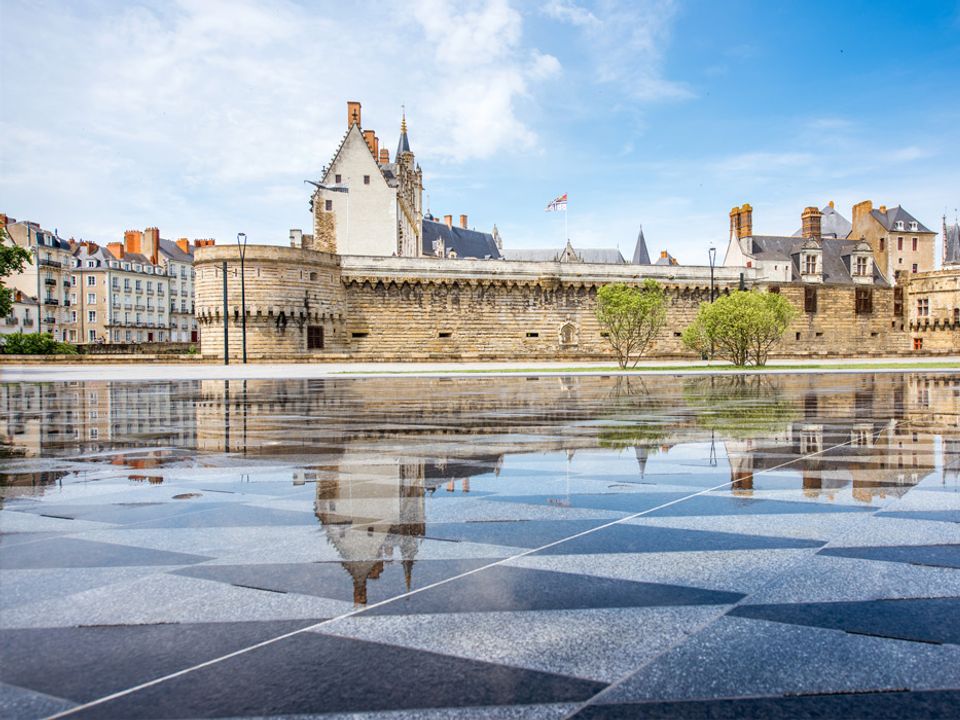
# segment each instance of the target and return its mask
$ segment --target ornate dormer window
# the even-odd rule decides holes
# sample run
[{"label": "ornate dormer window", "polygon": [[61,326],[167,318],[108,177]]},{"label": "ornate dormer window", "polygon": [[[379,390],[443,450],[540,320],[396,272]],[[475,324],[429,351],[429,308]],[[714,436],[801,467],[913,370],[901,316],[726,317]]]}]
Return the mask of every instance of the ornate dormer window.
[{"label": "ornate dormer window", "polygon": [[904,222],[902,221],[897,221],[896,224],[896,229],[899,230],[904,230]]},{"label": "ornate dormer window", "polygon": [[803,242],[800,248],[798,263],[802,280],[805,282],[820,283],[823,279],[823,252],[822,247],[819,241],[812,239],[808,239]]},{"label": "ornate dormer window", "polygon": [[871,246],[867,243],[863,241],[857,243],[851,251],[849,262],[849,266],[852,279],[855,283],[868,284],[873,284],[873,279],[874,261]]},{"label": "ornate dormer window", "polygon": [[915,221],[910,223],[910,230],[915,231],[919,230],[918,229],[918,222]]}]

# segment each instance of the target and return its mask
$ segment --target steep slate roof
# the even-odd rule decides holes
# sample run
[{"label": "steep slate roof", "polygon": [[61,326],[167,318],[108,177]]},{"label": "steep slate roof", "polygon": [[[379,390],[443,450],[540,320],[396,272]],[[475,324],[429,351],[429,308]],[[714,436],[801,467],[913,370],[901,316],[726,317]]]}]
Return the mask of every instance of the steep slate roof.
[{"label": "steep slate roof", "polygon": [[910,222],[918,222],[918,228],[916,232],[933,233],[933,231],[927,228],[908,212],[898,205],[897,207],[887,209],[886,213],[881,213],[878,209],[871,210],[871,215],[888,230],[896,231],[896,223],[903,220],[904,226],[904,232],[910,232]]},{"label": "steep slate roof", "polygon": [[654,264],[659,266],[670,265],[676,265],[676,259],[671,255],[667,252],[666,257],[660,256]]},{"label": "steep slate roof", "polygon": [[[820,244],[822,252],[823,284],[852,284],[853,280],[849,263],[850,254],[860,241],[825,238]],[[773,236],[753,236],[745,239],[750,243],[747,254],[759,260],[766,261],[777,260],[791,263],[794,277],[800,277],[798,259],[803,241],[793,237]],[[874,283],[884,285],[888,284],[874,261]]]},{"label": "steep slate roof", "polygon": [[[852,230],[852,224],[831,206],[828,205],[821,209],[822,214],[821,223],[821,237],[833,237],[839,239],[843,239],[847,238]],[[798,229],[793,235],[793,237],[802,237],[802,229]]]},{"label": "steep slate roof", "polygon": [[[502,259],[515,261],[560,262],[564,251],[551,249],[507,249],[501,251]],[[574,253],[581,262],[597,264],[626,264],[626,261],[618,249],[612,248],[572,248]]]},{"label": "steep slate roof", "polygon": [[458,258],[481,258],[500,259],[501,255],[492,234],[468,229],[457,226],[449,227],[443,222],[437,222],[425,218],[422,223],[422,251],[425,256],[434,256],[434,242],[442,239],[445,252],[454,251]]},{"label": "steep slate roof", "polygon": [[647,265],[651,264],[649,253],[647,248],[643,231],[641,225],[638,235],[632,259],[632,264]]},{"label": "steep slate roof", "polygon": [[178,245],[173,241],[160,238],[160,245],[159,249],[161,253],[167,255],[172,260],[176,262],[193,263],[193,249],[190,245],[190,253],[184,253]]},{"label": "steep slate roof", "polygon": [[944,260],[944,264],[960,264],[960,224],[956,223],[954,225],[944,225],[944,245],[945,249]]}]

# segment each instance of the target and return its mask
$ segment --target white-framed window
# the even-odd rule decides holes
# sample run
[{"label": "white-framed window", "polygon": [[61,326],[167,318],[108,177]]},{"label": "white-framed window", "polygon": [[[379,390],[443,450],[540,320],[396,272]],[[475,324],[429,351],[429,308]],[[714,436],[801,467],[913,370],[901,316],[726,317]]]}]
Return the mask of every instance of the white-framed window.
[{"label": "white-framed window", "polygon": [[855,274],[862,276],[868,274],[868,258],[863,256],[859,256],[856,258],[855,269]]},{"label": "white-framed window", "polygon": [[896,229],[899,230],[903,230],[904,228],[904,222],[902,221],[897,221],[896,224]]},{"label": "white-framed window", "polygon": [[929,298],[917,298],[917,315],[920,317],[929,317]]},{"label": "white-framed window", "polygon": [[[88,311],[88,322],[95,323],[96,321],[96,311]],[[91,332],[95,332],[92,329]]]},{"label": "white-framed window", "polygon": [[90,305],[96,304],[96,297],[97,299],[96,293],[87,293],[87,304]]},{"label": "white-framed window", "polygon": [[89,341],[93,342],[96,341],[96,330],[94,329],[89,329],[88,332],[88,337]]},{"label": "white-framed window", "polygon": [[78,318],[77,317],[77,311],[71,311],[71,322],[76,323]]},{"label": "white-framed window", "polygon": [[96,286],[96,279],[97,279],[95,275],[88,275],[87,278],[87,286],[92,287],[92,286]]},{"label": "white-framed window", "polygon": [[804,274],[817,274],[817,259],[816,254],[809,253],[804,256]]},{"label": "white-framed window", "polygon": [[910,223],[910,229],[914,231],[918,231],[918,222],[915,221]]}]

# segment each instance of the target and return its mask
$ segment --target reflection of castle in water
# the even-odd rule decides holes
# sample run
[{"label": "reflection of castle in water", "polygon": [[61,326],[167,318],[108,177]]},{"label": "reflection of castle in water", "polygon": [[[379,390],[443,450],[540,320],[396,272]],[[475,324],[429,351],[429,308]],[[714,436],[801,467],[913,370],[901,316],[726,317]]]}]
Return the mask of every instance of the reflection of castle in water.
[{"label": "reflection of castle in water", "polygon": [[[315,512],[323,527],[327,538],[343,559],[342,564],[352,578],[354,602],[359,605],[367,604],[367,583],[381,576],[386,564],[396,562],[402,564],[407,589],[411,589],[414,564],[421,540],[426,534],[425,498],[442,486],[447,491],[454,492],[459,481],[462,492],[469,493],[470,475],[497,473],[503,456],[483,456],[462,460],[421,460],[400,459],[393,462],[370,462],[368,456],[355,457],[348,451],[343,460],[344,473],[328,469],[296,471],[294,481],[312,479],[316,482]],[[308,473],[314,477],[301,477]]]}]

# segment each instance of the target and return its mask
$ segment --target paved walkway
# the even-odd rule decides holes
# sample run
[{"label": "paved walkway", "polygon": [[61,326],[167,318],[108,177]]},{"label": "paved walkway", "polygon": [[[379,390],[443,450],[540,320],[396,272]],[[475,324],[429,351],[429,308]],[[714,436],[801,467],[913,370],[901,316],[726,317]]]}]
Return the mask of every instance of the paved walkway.
[{"label": "paved walkway", "polygon": [[[397,374],[413,374],[425,376],[451,376],[481,372],[513,374],[526,370],[533,374],[568,374],[572,370],[604,375],[621,373],[615,362],[555,362],[531,360],[512,362],[354,363],[262,363],[219,365],[206,363],[188,364],[54,364],[0,365],[0,382],[103,380],[244,379],[271,379],[373,376]],[[861,372],[874,369],[861,367],[864,363],[877,364],[876,372],[909,370],[913,366],[925,370],[930,363],[953,363],[953,367],[936,369],[960,371],[960,356],[944,357],[906,357],[814,360],[804,359],[772,360],[765,369],[769,372],[843,372],[835,366],[850,363],[850,371]],[[667,369],[678,374],[706,374],[703,361],[666,360],[662,361],[646,361],[630,374],[648,370],[655,372]],[[712,363],[717,372],[729,372],[733,369],[729,364],[718,362]],[[797,365],[811,366],[807,369],[796,370]]]}]

